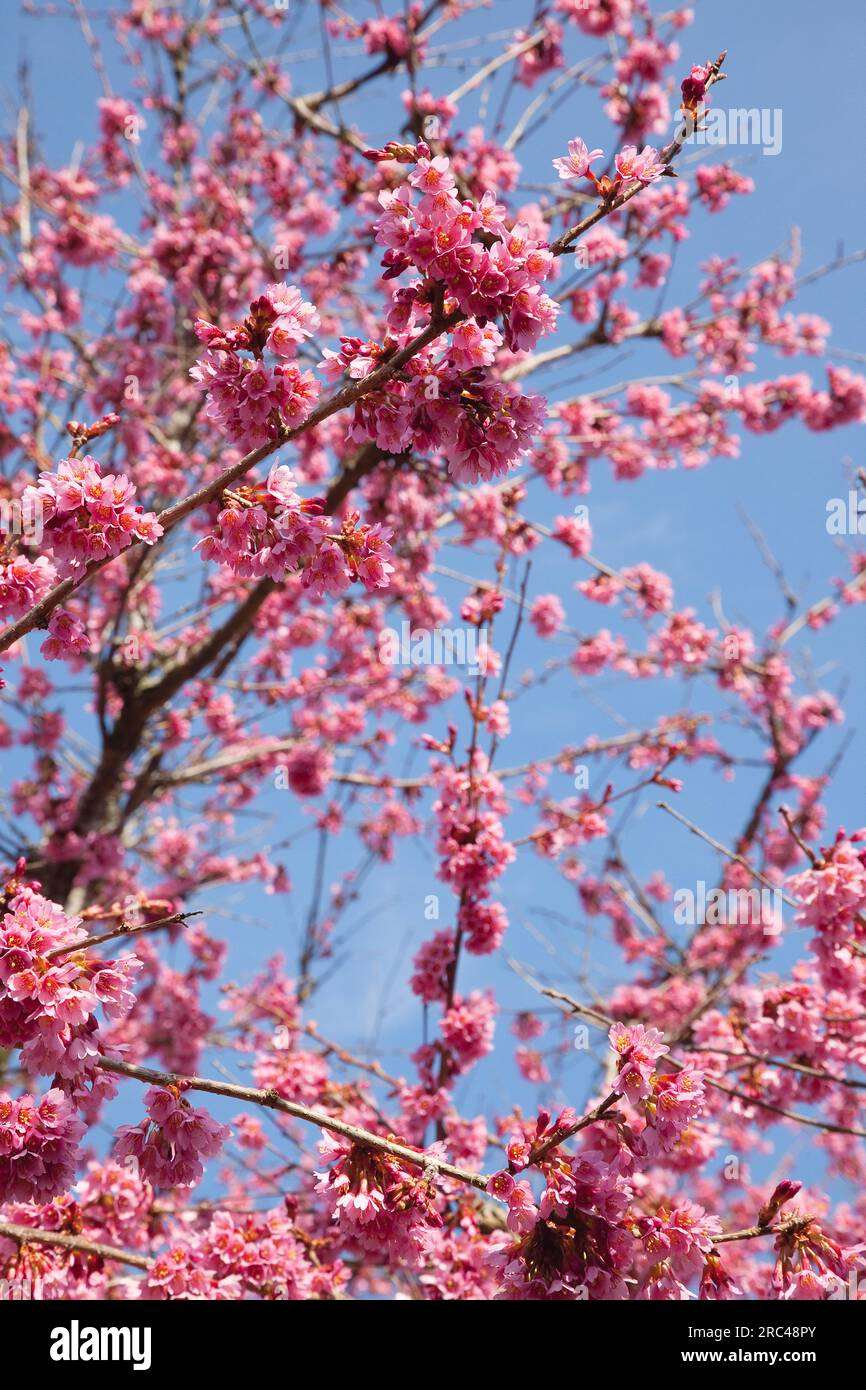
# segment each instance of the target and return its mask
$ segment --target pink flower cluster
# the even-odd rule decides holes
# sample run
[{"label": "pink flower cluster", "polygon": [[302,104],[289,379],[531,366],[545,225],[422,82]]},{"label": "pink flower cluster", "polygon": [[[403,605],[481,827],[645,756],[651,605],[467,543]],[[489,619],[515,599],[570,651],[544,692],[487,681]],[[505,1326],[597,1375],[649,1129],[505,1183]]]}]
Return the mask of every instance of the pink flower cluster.
[{"label": "pink flower cluster", "polygon": [[[501,815],[504,808],[501,783],[491,775],[479,771],[474,779],[463,769],[443,769],[440,775],[439,797],[432,807],[440,825],[436,849],[442,860],[439,877],[473,905],[467,913],[467,929],[472,932],[471,917],[475,899],[487,898],[494,882],[514,859],[516,852],[506,837]],[[476,811],[476,799],[488,803],[488,809]]]},{"label": "pink flower cluster", "polygon": [[723,163],[709,167],[699,167],[695,173],[697,194],[702,204],[712,213],[720,212],[728,203],[731,195],[740,194],[751,194],[754,190],[754,181],[734,169],[730,164]]},{"label": "pink flower cluster", "polygon": [[78,1145],[85,1128],[72,1104],[60,1089],[54,1088],[38,1101],[29,1093],[16,1098],[0,1092],[0,1201],[46,1201],[63,1191],[73,1179]]},{"label": "pink flower cluster", "polygon": [[[319,386],[312,374],[301,369],[293,359],[298,345],[313,335],[319,325],[318,312],[301,295],[297,287],[275,284],[251,304],[249,315],[238,325],[225,331],[201,318],[195,322],[196,335],[207,348],[189,374],[207,393],[207,416],[246,451],[280,438],[284,430],[296,427],[306,419],[318,399]],[[263,361],[265,349],[282,360],[271,367]]]},{"label": "pink flower cluster", "polygon": [[[412,1055],[429,1094],[438,1091],[492,1050],[496,1007],[491,991],[474,990],[465,998],[454,991],[454,973],[460,944],[475,955],[495,952],[507,930],[508,920],[504,906],[490,899],[492,885],[516,855],[507,839],[500,815],[507,807],[500,781],[487,771],[484,758],[478,753],[471,775],[467,769],[443,765],[435,772],[440,792],[433,809],[440,827],[436,846],[441,862],[438,876],[458,894],[457,932],[443,929],[422,945],[415,958],[411,989],[427,1003],[441,1003],[444,1011],[439,1023],[442,1043],[422,1046]],[[462,610],[463,619],[480,624],[491,619],[501,606],[501,595],[492,592],[480,599],[475,595],[466,600]],[[478,718],[490,713],[479,706]]]},{"label": "pink flower cluster", "polygon": [[117,1130],[116,1156],[121,1159],[131,1156],[138,1160],[141,1174],[156,1187],[182,1187],[195,1185],[203,1175],[202,1157],[210,1157],[218,1153],[229,1136],[229,1128],[216,1122],[206,1110],[193,1108],[174,1086],[150,1088],[145,1094],[144,1101],[148,1117],[137,1126],[123,1125]]},{"label": "pink flower cluster", "polygon": [[852,970],[866,936],[866,834],[862,829],[849,837],[840,829],[833,845],[811,867],[789,879],[787,887],[799,905],[798,921],[813,928],[816,934],[810,943],[816,954],[822,978],[828,987],[837,987],[844,983],[847,973]]},{"label": "pink flower cluster", "polygon": [[[100,1007],[108,1019],[124,1018],[135,1002],[131,985],[140,963],[132,956],[117,960],[92,959],[73,947],[87,938],[78,918],[70,918],[57,906],[27,886],[14,895],[0,924],[0,1046],[21,1047],[22,1064],[31,1072],[57,1076],[72,1084],[82,1079],[93,1067],[99,1055],[99,1037],[95,1015]],[[70,949],[52,958],[52,953],[66,946]]]},{"label": "pink flower cluster", "polygon": [[413,992],[426,1003],[442,1002],[447,999],[448,981],[448,972],[455,958],[455,938],[453,930],[440,930],[422,944],[414,960],[414,973],[410,982]]},{"label": "pink flower cluster", "polygon": [[863,1268],[862,1244],[846,1249],[827,1235],[815,1221],[804,1220],[781,1232],[776,1241],[777,1257],[773,1272],[773,1286],[780,1298],[787,1300],[825,1300],[829,1297],[844,1298],[848,1296],[851,1272]]},{"label": "pink flower cluster", "polygon": [[617,1022],[609,1029],[609,1037],[612,1048],[618,1055],[618,1088],[633,1102],[648,1098],[652,1093],[652,1082],[655,1072],[655,1064],[667,1049],[663,1034],[659,1030],[638,1024],[628,1027]]},{"label": "pink flower cluster", "polygon": [[388,533],[382,526],[361,524],[359,512],[349,512],[340,524],[321,513],[321,499],[302,499],[295,490],[293,473],[287,466],[274,466],[265,484],[253,486],[244,485],[227,495],[214,529],[197,544],[204,558],[219,561],[240,576],[280,580],[293,573],[302,573],[304,587],[318,595],[342,593],[354,581],[361,581],[368,590],[387,587],[394,569]]},{"label": "pink flower cluster", "polygon": [[593,37],[603,37],[613,32],[621,32],[625,31],[636,7],[635,0],[556,0],[554,8],[559,12],[574,21],[582,32]]},{"label": "pink flower cluster", "polygon": [[[131,1171],[131,1165],[122,1166],[110,1160],[100,1162],[90,1161],[74,1190],[79,1207],[85,1209],[98,1238],[109,1243],[135,1246],[145,1244],[147,1227],[153,1198],[152,1190],[138,1173]],[[110,1194],[110,1200],[106,1200],[106,1194]]]},{"label": "pink flower cluster", "polygon": [[145,124],[133,103],[124,97],[102,97],[98,102],[100,132],[102,137],[99,147],[99,153],[109,177],[121,185],[127,182],[133,167],[129,148],[140,143],[139,129]]},{"label": "pink flower cluster", "polygon": [[[703,1208],[686,1200],[682,1200],[670,1210],[660,1206],[653,1216],[640,1216],[636,1223],[645,1251],[652,1256],[654,1262],[662,1262],[679,1275],[690,1277],[699,1270],[713,1247],[712,1237],[721,1233],[722,1227],[718,1218],[707,1214]],[[658,1279],[659,1275],[655,1270],[649,1277]]]},{"label": "pink flower cluster", "polygon": [[441,1226],[441,1217],[435,1206],[435,1189],[421,1169],[411,1170],[387,1154],[325,1132],[318,1148],[331,1165],[328,1171],[318,1175],[316,1190],[329,1198],[332,1218],[345,1236],[366,1252],[388,1254],[393,1258],[416,1263],[425,1247],[428,1229]]},{"label": "pink flower cluster", "polygon": [[659,1073],[655,1065],[668,1049],[664,1037],[657,1029],[638,1024],[627,1026],[616,1022],[609,1031],[611,1046],[619,1054],[617,1088],[643,1111],[646,1123],[635,1149],[636,1153],[653,1155],[668,1152],[676,1146],[683,1132],[704,1107],[703,1073],[690,1065],[668,1074]]},{"label": "pink flower cluster", "polygon": [[[426,276],[426,282],[403,292],[403,314],[412,298],[422,302],[429,294],[430,282],[440,285],[465,314],[479,319],[482,325],[489,320],[501,320],[507,346],[514,351],[534,347],[541,336],[553,330],[559,307],[540,287],[552,272],[554,261],[547,245],[533,237],[527,224],[517,224],[509,230],[504,220],[506,211],[488,191],[479,203],[459,199],[449,158],[442,156],[431,158],[429,148],[422,142],[415,147],[415,168],[408,181],[421,195],[416,207],[408,190],[384,191],[378,196],[385,212],[376,224],[377,241],[388,248],[383,261],[386,277],[395,277],[411,266]],[[475,233],[484,234],[485,241],[475,239]]]},{"label": "pink flower cluster", "polygon": [[646,145],[639,153],[636,146],[627,145],[615,156],[615,167],[618,177],[615,183],[616,191],[621,194],[626,192],[636,185],[646,187],[664,174],[665,166],[656,150]]},{"label": "pink flower cluster", "polygon": [[[508,1227],[520,1233],[517,1241],[504,1236],[492,1240],[488,1262],[502,1283],[498,1297],[510,1300],[561,1298],[619,1299],[627,1296],[625,1277],[633,1261],[633,1238],[624,1223],[632,1190],[616,1167],[590,1151],[571,1156],[559,1155],[555,1163],[544,1164],[546,1186],[536,1211],[527,1182],[519,1182],[510,1190],[506,1174],[497,1174],[489,1190],[506,1199],[509,1206]],[[540,1115],[535,1140],[542,1140],[550,1117]],[[556,1119],[554,1130],[562,1129],[573,1116],[567,1112]]]},{"label": "pink flower cluster", "polygon": [[340,1262],[324,1270],[315,1262],[295,1232],[297,1228],[289,1212],[275,1210],[264,1214],[217,1211],[203,1231],[184,1230],[165,1252],[156,1259],[147,1276],[147,1289],[150,1297],[161,1300],[218,1299],[310,1300],[320,1296],[332,1296],[342,1282]]},{"label": "pink flower cluster", "polygon": [[649,1155],[667,1153],[675,1149],[683,1134],[703,1109],[705,1100],[703,1073],[692,1065],[673,1073],[660,1075],[654,1079],[652,1097],[645,1105],[646,1125],[641,1136]]},{"label": "pink flower cluster", "polygon": [[286,771],[289,787],[297,796],[310,797],[321,795],[328,785],[333,767],[333,759],[327,749],[313,743],[306,743],[291,751],[286,766]]},{"label": "pink flower cluster", "polygon": [[[546,398],[522,392],[517,385],[494,380],[482,366],[468,371],[457,370],[447,354],[438,361],[418,354],[407,367],[404,380],[393,380],[384,391],[372,391],[355,402],[349,438],[360,443],[371,438],[382,450],[395,455],[411,448],[422,454],[440,450],[445,455],[451,477],[457,482],[487,481],[507,471],[520,455],[529,451],[547,416]],[[469,329],[457,337],[459,358],[465,361],[472,341],[476,360],[485,354],[485,346],[490,340],[490,324],[484,331],[472,325],[478,337],[473,339]],[[351,365],[350,348],[342,359]]]},{"label": "pink flower cluster", "polygon": [[47,660],[80,657],[89,650],[90,643],[83,623],[67,610],[59,609],[52,614],[48,624],[49,635],[41,645],[40,650]]},{"label": "pink flower cluster", "polygon": [[45,541],[50,545],[60,574],[72,574],[88,563],[117,555],[136,541],[152,545],[164,532],[155,514],[135,503],[136,487],[124,474],[103,474],[100,464],[89,455],[61,460],[55,473],[43,472],[37,485],[25,488],[22,503],[43,518]]},{"label": "pink flower cluster", "polygon": [[30,611],[50,590],[57,576],[56,568],[46,556],[39,556],[34,561],[20,554],[6,564],[0,564],[0,617],[17,617]]},{"label": "pink flower cluster", "polygon": [[694,110],[703,100],[706,94],[706,86],[711,70],[705,65],[693,65],[688,76],[681,82],[682,107],[689,110]]},{"label": "pink flower cluster", "polygon": [[[493,1175],[487,1186],[489,1194],[508,1205],[507,1226],[519,1239],[493,1238],[488,1261],[502,1283],[498,1296],[505,1299],[560,1298],[621,1299],[635,1296],[625,1281],[638,1277],[641,1299],[692,1298],[688,1283],[700,1273],[708,1288],[703,1297],[723,1298],[741,1295],[714,1254],[713,1238],[722,1232],[720,1220],[684,1198],[658,1205],[647,1215],[644,1200],[636,1210],[632,1204],[639,1186],[632,1179],[638,1160],[653,1160],[640,1139],[617,1115],[619,1133],[585,1130],[580,1151],[571,1155],[549,1146],[572,1134],[577,1116],[568,1109],[553,1119],[543,1110],[535,1123],[514,1134],[506,1148],[510,1167]],[[646,1068],[658,1043],[643,1027],[635,1026],[633,1040],[623,1039],[622,1053],[632,1050],[637,1065]],[[528,1181],[516,1181],[514,1175],[532,1166],[544,1176],[545,1185],[536,1206]]]},{"label": "pink flower cluster", "polygon": [[589,166],[603,155],[602,149],[589,150],[582,139],[578,138],[568,142],[568,156],[553,159],[553,165],[562,180],[589,178],[596,184],[601,194],[608,198],[620,196],[637,187],[646,187],[662,176],[666,168],[657,151],[646,145],[639,153],[635,145],[626,145],[614,158],[616,177],[612,180],[606,177],[599,180]]},{"label": "pink flower cluster", "polygon": [[507,1169],[493,1174],[487,1184],[487,1192],[496,1199],[507,1203],[508,1213],[506,1218],[508,1229],[515,1232],[524,1233],[533,1227],[537,1218],[538,1210],[529,1184],[526,1180],[517,1181]]},{"label": "pink flower cluster", "polygon": [[866,910],[866,847],[856,844],[855,840],[866,840],[866,832],[860,832],[851,838],[840,832],[835,843],[814,866],[790,879],[788,886],[801,905],[798,920],[823,932],[834,934],[853,933],[854,916]]},{"label": "pink flower cluster", "polygon": [[492,1050],[496,1007],[492,992],[475,990],[467,998],[455,997],[453,1004],[445,1013],[439,1025],[455,1070],[462,1070],[472,1065]]}]

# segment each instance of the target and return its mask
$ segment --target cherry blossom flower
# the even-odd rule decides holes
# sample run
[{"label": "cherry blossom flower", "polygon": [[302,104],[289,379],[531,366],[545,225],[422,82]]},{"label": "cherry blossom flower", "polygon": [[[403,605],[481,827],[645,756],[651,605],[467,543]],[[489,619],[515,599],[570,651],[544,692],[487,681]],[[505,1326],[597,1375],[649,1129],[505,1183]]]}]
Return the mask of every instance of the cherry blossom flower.
[{"label": "cherry blossom flower", "polygon": [[141,1174],[156,1187],[181,1187],[195,1185],[203,1175],[202,1157],[211,1157],[218,1153],[229,1136],[229,1128],[214,1121],[207,1111],[193,1108],[174,1086],[164,1087],[151,1087],[143,1098],[148,1117],[138,1125],[125,1125],[118,1128],[115,1152],[118,1159],[135,1158],[138,1162]]},{"label": "cherry blossom flower", "polygon": [[73,1177],[79,1143],[85,1129],[72,1104],[60,1089],[52,1088],[39,1100],[28,1094],[14,1098],[6,1092],[0,1093],[0,1201],[47,1201],[64,1190]]},{"label": "cherry blossom flower", "polygon": [[599,149],[589,150],[585,143],[579,138],[568,141],[568,157],[553,159],[553,165],[557,170],[561,179],[568,180],[575,178],[585,178],[590,171],[590,165],[603,156],[603,151]]},{"label": "cherry blossom flower", "polygon": [[646,145],[639,154],[635,146],[627,145],[615,156],[615,168],[623,186],[629,186],[636,181],[644,187],[663,175],[665,166],[654,149]]}]

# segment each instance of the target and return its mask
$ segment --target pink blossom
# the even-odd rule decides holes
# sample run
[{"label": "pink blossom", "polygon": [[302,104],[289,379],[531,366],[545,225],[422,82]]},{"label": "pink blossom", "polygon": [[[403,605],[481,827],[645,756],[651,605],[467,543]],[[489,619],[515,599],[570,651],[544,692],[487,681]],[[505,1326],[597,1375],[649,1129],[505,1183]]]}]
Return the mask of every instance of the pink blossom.
[{"label": "pink blossom", "polygon": [[627,145],[615,156],[615,166],[623,186],[628,186],[636,181],[645,187],[661,176],[664,171],[665,165],[660,159],[656,150],[646,145],[639,154],[635,146]]},{"label": "pink blossom", "polygon": [[168,1187],[192,1186],[200,1180],[204,1170],[201,1158],[217,1155],[229,1136],[229,1128],[216,1122],[207,1111],[193,1108],[175,1088],[151,1087],[145,1094],[144,1101],[148,1117],[137,1126],[125,1125],[118,1128],[115,1152],[118,1158],[135,1157],[138,1161],[141,1173],[155,1186]]},{"label": "pink blossom", "polygon": [[561,179],[568,180],[575,178],[584,178],[589,171],[591,163],[602,157],[603,151],[599,149],[590,150],[579,137],[568,142],[568,157],[553,159],[553,165],[557,170]]},{"label": "pink blossom", "polygon": [[0,1093],[0,1201],[46,1201],[60,1193],[72,1179],[77,1155],[77,1147],[85,1127],[71,1103],[60,1089],[52,1088],[39,1100],[28,1094],[15,1098],[4,1092]]}]

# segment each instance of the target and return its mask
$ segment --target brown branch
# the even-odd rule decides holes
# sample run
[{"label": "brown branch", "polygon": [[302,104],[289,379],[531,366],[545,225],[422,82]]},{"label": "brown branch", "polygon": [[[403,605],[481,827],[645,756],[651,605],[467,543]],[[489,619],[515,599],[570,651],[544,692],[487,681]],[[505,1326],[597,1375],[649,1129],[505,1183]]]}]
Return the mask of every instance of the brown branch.
[{"label": "brown branch", "polygon": [[[557,256],[569,249],[574,242],[586,231],[612,212],[617,211],[643,190],[641,185],[638,181],[632,188],[608,201],[604,201],[590,214],[551,245],[551,253]],[[686,137],[687,124],[683,123],[682,129],[661,152],[659,158],[661,162],[669,168],[680,153]],[[706,84],[707,90],[717,82],[724,79],[724,75],[719,71],[727,53],[723,52],[712,66]]]},{"label": "brown branch", "polygon": [[537,47],[545,37],[546,31],[540,28],[519,44],[510,46],[478,70],[445,98],[445,102],[457,104],[460,100],[508,62],[513,61]]},{"label": "brown branch", "polygon": [[756,1226],[712,1237],[713,1244],[717,1245],[741,1240],[757,1238],[782,1234],[793,1227],[803,1224],[803,1217],[794,1217],[778,1225]]},{"label": "brown branch", "polygon": [[53,1232],[2,1221],[0,1225],[0,1236],[14,1241],[21,1247],[31,1244],[42,1244],[60,1247],[72,1253],[80,1253],[122,1263],[147,1271],[154,1263],[153,1259],[125,1250],[64,1232]]},{"label": "brown branch", "polygon": [[187,1089],[225,1096],[279,1111],[349,1139],[354,1143],[375,1148],[403,1162],[425,1170],[432,1168],[440,1175],[484,1191],[489,1177],[456,1166],[425,1153],[417,1151],[309,1107],[285,1100],[272,1090],[265,1090],[204,1078],[165,1073],[103,1057],[99,1064],[105,1070],[155,1085],[177,1085]]},{"label": "brown branch", "polygon": [[[704,1083],[750,1106],[761,1108],[797,1123],[832,1133],[840,1133],[866,1138],[866,1130],[818,1120],[792,1111],[726,1086],[704,1071]],[[609,1026],[615,1021],[597,1011],[584,1007],[565,993],[536,985],[541,994],[565,1003],[571,1011],[589,1018],[597,1027],[604,1028]],[[669,1051],[661,1055],[677,1070],[683,1070],[688,1064],[673,1056]]]},{"label": "brown branch", "polygon": [[536,1165],[542,1162],[549,1152],[586,1127],[608,1117],[608,1112],[622,1097],[622,1093],[614,1090],[597,1106],[578,1121],[560,1133],[556,1134],[545,1142],[537,1151],[533,1152],[529,1160],[529,1165]]},{"label": "brown branch", "polygon": [[[811,606],[789,624],[777,638],[775,644],[776,648],[781,648],[806,625],[814,617],[819,616],[838,601],[838,595],[828,595]],[[844,586],[844,593],[854,593],[866,584],[866,569],[853,580]]]},{"label": "brown branch", "polygon": [[91,936],[76,943],[55,948],[45,954],[44,959],[49,961],[67,954],[85,950],[118,938],[127,938],[155,931],[171,925],[184,923],[190,917],[201,915],[200,910],[175,913],[153,921],[136,926],[122,926],[95,936]]},{"label": "brown branch", "polygon": [[705,1053],[727,1057],[735,1061],[754,1062],[762,1066],[787,1070],[800,1074],[808,1078],[841,1085],[853,1089],[866,1090],[866,1081],[861,1081],[851,1078],[838,1076],[807,1065],[759,1054],[746,1050],[739,1052],[701,1044],[696,1044],[694,1050],[701,1054]]},{"label": "brown branch", "polygon": [[[306,420],[293,429],[282,429],[278,438],[252,451],[188,497],[164,510],[158,518],[166,534],[190,513],[213,500],[226,488],[281,447],[383,385],[404,365],[443,334],[467,318],[458,308],[445,317],[435,316],[429,325],[408,344],[388,357],[364,379],[350,382],[313,410]],[[45,624],[50,614],[88,579],[118,557],[110,556],[89,563],[80,576],[66,579],[56,586],[28,613],[0,633],[0,653],[6,650],[30,631]],[[614,199],[600,202],[596,209],[552,244],[549,251],[557,257],[565,253],[583,233],[621,207],[643,190],[637,182],[632,189]],[[684,137],[682,132],[662,151],[661,159],[669,167],[681,150]],[[724,58],[723,53],[712,67],[707,87],[721,79],[719,69]],[[121,554],[126,554],[143,543],[139,542]]]},{"label": "brown branch", "polygon": [[[214,500],[226,488],[287,443],[292,441],[385,383],[397,371],[421,351],[464,317],[456,311],[446,318],[434,320],[406,346],[389,356],[363,380],[351,381],[318,407],[297,428],[281,430],[279,437],[255,449],[184,499],[166,508],[158,518],[166,535],[192,512]],[[88,579],[120,557],[109,556],[86,565],[81,575],[68,578],[57,585],[27,614],[0,632],[0,652],[6,650],[34,628],[44,626],[50,614]],[[145,543],[138,541],[120,554],[128,555]]]}]

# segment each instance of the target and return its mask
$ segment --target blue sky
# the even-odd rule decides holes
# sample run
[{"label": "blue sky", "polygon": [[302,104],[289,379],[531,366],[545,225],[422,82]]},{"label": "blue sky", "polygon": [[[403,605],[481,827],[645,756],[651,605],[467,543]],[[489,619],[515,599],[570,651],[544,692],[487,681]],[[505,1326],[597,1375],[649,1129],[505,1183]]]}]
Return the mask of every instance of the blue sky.
[{"label": "blue sky", "polygon": [[[690,220],[691,238],[680,246],[666,304],[686,303],[694,294],[700,263],[714,253],[751,264],[786,244],[798,227],[804,274],[864,245],[863,186],[852,153],[862,121],[862,5],[853,0],[818,7],[803,0],[726,0],[725,4],[697,2],[695,24],[680,35],[682,72],[728,48],[728,80],[717,92],[717,105],[782,109],[784,144],[775,158],[749,146],[735,150],[736,166],[755,180],[756,191],[712,218],[699,209]],[[825,527],[827,499],[847,493],[848,479],[862,462],[862,437],[851,428],[820,434],[789,427],[764,438],[741,431],[742,455],[692,472],[649,473],[636,483],[613,483],[605,463],[594,468],[589,502],[596,554],[615,567],[646,561],[671,575],[678,601],[712,625],[711,593],[718,589],[726,615],[760,630],[781,613],[778,592],[737,510],[744,505],[784,568],[794,591],[811,603],[848,567]],[[425,895],[440,893],[443,926],[453,921],[447,891],[436,881],[432,842],[399,850],[395,865],[376,869],[352,926],[351,956],[316,996],[313,1012],[324,1033],[381,1057],[391,1070],[409,1070],[407,1055],[420,1041],[419,1007],[406,985],[412,955],[431,928],[422,915]],[[604,677],[581,683],[568,674],[520,699],[500,759],[512,765],[596,735],[609,736],[685,705],[718,710],[722,705],[707,685],[688,692],[674,682],[645,685]],[[38,128],[51,158],[62,160],[93,134],[96,87],[77,27],[69,18],[22,19],[8,2],[0,73],[5,119],[14,107],[15,69],[23,55],[30,59]],[[500,886],[512,922],[506,952],[568,989],[585,963],[584,922],[573,893],[551,868],[524,849]],[[856,729],[828,796],[828,839],[839,823],[862,824],[864,775],[862,607],[854,607],[825,634],[796,640],[797,667],[809,657],[818,685],[835,691],[847,680],[847,725],[823,737],[799,769],[811,773],[827,765],[848,731]],[[278,948],[293,959],[311,878],[308,855],[298,851],[287,862],[296,890],[290,897],[267,897],[251,886],[202,894],[209,927],[231,940],[229,976],[242,979]],[[714,877],[715,857],[656,809],[651,791],[634,807],[622,840],[631,866],[641,878],[661,867],[675,887]],[[550,162],[576,134],[611,151],[612,132],[595,99],[583,91],[554,111],[521,150],[526,184],[551,180]],[[677,807],[727,844],[737,835],[761,771],[742,769],[733,785],[706,769],[691,769]],[[591,354],[530,384],[550,397],[670,369],[671,361],[657,346],[641,345],[625,352]],[[823,278],[803,291],[794,308],[819,313],[833,324],[832,347],[861,354],[865,264]],[[457,1092],[468,1115],[540,1099],[536,1090],[515,1080],[502,1018],[496,1056],[473,1071]],[[545,548],[535,554],[531,593],[560,591],[571,622],[583,630],[612,625],[610,612],[582,600],[573,590],[576,568]],[[493,984],[506,1010],[533,1007],[537,999],[501,960],[466,958],[460,977],[463,990]],[[239,832],[275,843],[300,824],[297,802],[275,791],[256,803],[272,820],[238,821]],[[402,78],[387,93],[344,108],[376,143],[394,137]],[[487,32],[530,26],[531,5],[499,1],[471,19],[468,29]],[[566,1063],[558,1098],[579,1106],[596,1079],[590,1060],[573,1053]],[[515,676],[566,650],[539,643],[524,626],[513,669]],[[589,947],[594,981],[602,992],[621,971],[608,946],[594,939]],[[821,362],[760,357],[759,374],[805,369],[823,385]],[[466,72],[442,65],[426,76],[436,93],[455,88]],[[486,578],[482,559],[450,548],[441,560]],[[537,488],[531,493],[539,521],[567,509]],[[338,841],[327,874],[331,881],[357,854]],[[309,60],[294,79],[296,91],[320,83],[322,69]],[[294,49],[316,42],[314,16],[299,21]],[[111,59],[108,68],[118,92],[126,90],[120,67]],[[755,741],[739,738],[738,751],[755,754]],[[445,585],[446,598],[459,601],[460,587]],[[615,775],[619,787],[637,780],[628,772]],[[649,309],[655,297],[646,290],[637,304]],[[724,157],[710,148],[701,155],[710,163]],[[503,85],[496,85],[489,105],[495,111]],[[337,52],[337,77],[349,70]],[[471,125],[471,98],[461,125]],[[561,777],[553,794],[568,794]],[[570,39],[569,58],[582,52]]]}]

